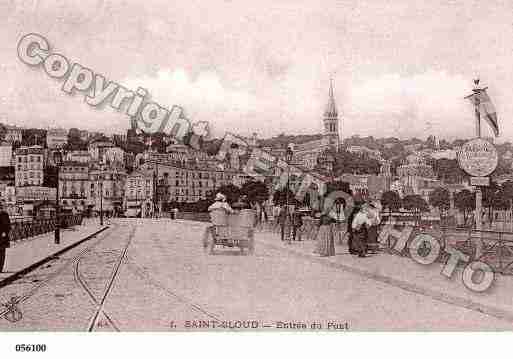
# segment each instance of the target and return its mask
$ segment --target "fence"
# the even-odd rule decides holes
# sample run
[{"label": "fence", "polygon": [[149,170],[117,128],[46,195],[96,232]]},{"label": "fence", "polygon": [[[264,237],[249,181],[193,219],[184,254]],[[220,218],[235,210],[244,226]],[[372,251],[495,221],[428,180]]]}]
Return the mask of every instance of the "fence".
[{"label": "fence", "polygon": [[[425,229],[414,227],[404,248],[400,253],[393,249],[395,239],[389,236],[386,243],[381,244],[388,253],[404,256],[410,256],[409,244],[418,234],[428,234],[434,238],[439,242],[441,248],[438,261],[445,263],[449,256],[445,250],[449,248],[453,248],[458,250],[469,257],[469,261],[473,261],[478,260],[486,263],[492,268],[495,273],[500,273],[506,275],[513,275],[513,232],[496,231],[488,230],[478,230],[465,228],[445,227]],[[476,258],[476,245],[477,241],[482,241],[482,252],[480,256]],[[401,231],[405,226],[394,226],[397,230]],[[419,248],[419,251],[425,250],[429,251],[431,249],[427,248]],[[379,229],[382,230],[386,224],[382,224]]]},{"label": "fence", "polygon": [[[56,218],[48,218],[40,219],[25,218],[21,219],[13,219],[11,223],[11,230],[9,236],[10,241],[14,242],[20,240],[31,237],[50,232],[55,230]],[[68,214],[59,216],[60,224],[60,228],[67,228],[73,226],[82,224],[83,217],[79,214]]]}]

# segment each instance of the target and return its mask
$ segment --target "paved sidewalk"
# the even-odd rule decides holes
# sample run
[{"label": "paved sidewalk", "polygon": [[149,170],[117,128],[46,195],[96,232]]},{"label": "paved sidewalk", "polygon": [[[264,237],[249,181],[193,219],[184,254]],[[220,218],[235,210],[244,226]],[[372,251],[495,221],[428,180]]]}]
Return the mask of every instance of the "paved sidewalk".
[{"label": "paved sidewalk", "polygon": [[[450,279],[441,274],[444,263],[435,263],[431,265],[422,265],[407,257],[403,257],[385,253],[376,254],[365,258],[361,258],[349,254],[346,243],[336,245],[336,255],[332,257],[321,257],[313,252],[318,241],[311,240],[286,242],[282,242],[277,233],[266,231],[258,231],[255,235],[257,252],[259,244],[274,247],[310,260],[364,276],[371,279],[412,292],[419,293],[444,302],[487,314],[513,323],[513,302],[510,297],[513,292],[513,277],[496,274],[494,283],[491,288],[481,293],[474,292],[466,288],[462,280],[462,274],[463,268],[457,268]],[[380,302],[380,297],[375,299]]]},{"label": "paved sidewalk", "polygon": [[54,231],[37,236],[32,237],[12,243],[10,248],[6,250],[6,262],[4,267],[4,271],[0,273],[0,280],[10,276],[14,273],[24,269],[35,263],[44,259],[98,231],[109,223],[105,223],[101,227],[99,221],[86,219],[84,224],[80,226],[76,226],[71,229],[61,229],[60,244],[54,244]]}]

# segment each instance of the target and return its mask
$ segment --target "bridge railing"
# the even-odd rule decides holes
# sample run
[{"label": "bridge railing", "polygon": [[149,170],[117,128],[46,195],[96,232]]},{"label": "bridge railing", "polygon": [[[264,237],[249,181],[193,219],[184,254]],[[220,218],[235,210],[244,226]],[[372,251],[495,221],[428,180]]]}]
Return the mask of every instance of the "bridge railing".
[{"label": "bridge railing", "polygon": [[[30,218],[14,219],[11,222],[11,229],[9,236],[10,241],[14,242],[31,237],[54,231],[56,223],[56,217],[48,218],[34,219]],[[77,225],[81,225],[84,217],[80,214],[66,214],[59,216],[61,229],[68,228]]]},{"label": "bridge railing", "polygon": [[[409,249],[409,244],[418,234],[428,234],[437,240],[440,244],[441,249],[438,261],[445,263],[449,256],[447,253],[447,248],[453,248],[458,250],[469,257],[469,261],[481,261],[486,263],[492,268],[495,273],[500,273],[506,275],[513,275],[513,232],[485,230],[478,230],[466,228],[450,227],[440,227],[424,228],[414,227],[403,250],[399,253],[393,249],[394,245],[396,239],[388,235],[387,242],[380,245],[389,253],[404,256],[410,256]],[[482,241],[482,251],[479,257],[476,256],[476,249],[478,241]],[[394,225],[395,229],[402,230],[405,226],[403,225]],[[384,223],[378,227],[378,232],[382,231],[386,224]],[[465,264],[463,261],[459,264]]]}]

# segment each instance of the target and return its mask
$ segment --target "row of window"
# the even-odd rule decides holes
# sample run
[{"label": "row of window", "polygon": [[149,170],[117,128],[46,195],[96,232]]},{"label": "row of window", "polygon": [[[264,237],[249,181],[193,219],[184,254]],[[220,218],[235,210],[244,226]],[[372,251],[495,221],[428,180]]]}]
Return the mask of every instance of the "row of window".
[{"label": "row of window", "polygon": [[170,174],[175,176],[176,177],[181,177],[197,179],[225,179],[229,180],[233,178],[233,176],[234,175],[221,172],[210,173],[210,172],[183,171],[175,171],[177,172],[172,171],[171,173],[167,172],[164,172],[163,175],[166,178],[170,177]]},{"label": "row of window", "polygon": [[31,156],[23,155],[19,155],[17,156],[19,164],[20,163],[25,162],[42,162],[42,156],[40,155],[29,155]]},{"label": "row of window", "polygon": [[31,169],[37,169],[42,170],[42,168],[43,168],[41,164],[32,164],[28,165],[24,164],[26,165],[18,165],[16,169],[18,170],[16,171],[25,171]]},{"label": "row of window", "polygon": [[23,172],[19,174],[18,175],[17,177],[25,179],[28,178],[42,178],[42,172],[38,171],[32,171],[28,172]]}]

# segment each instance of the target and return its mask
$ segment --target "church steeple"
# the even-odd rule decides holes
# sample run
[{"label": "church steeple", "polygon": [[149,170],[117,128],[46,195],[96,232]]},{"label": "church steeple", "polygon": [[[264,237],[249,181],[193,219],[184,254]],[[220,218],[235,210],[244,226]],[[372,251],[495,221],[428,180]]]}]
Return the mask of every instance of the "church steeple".
[{"label": "church steeple", "polygon": [[339,126],[338,113],[336,105],[334,96],[333,83],[333,79],[330,77],[330,81],[328,101],[324,112],[323,121],[323,136],[327,144],[334,146],[338,149],[339,143]]},{"label": "church steeple", "polygon": [[324,117],[337,117],[338,113],[334,97],[333,84],[333,80],[331,77],[330,79],[329,96],[327,105],[324,113]]}]

